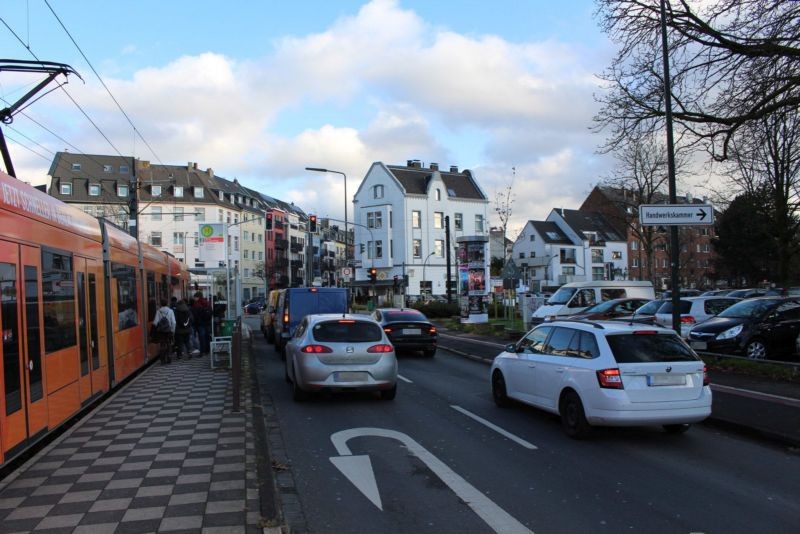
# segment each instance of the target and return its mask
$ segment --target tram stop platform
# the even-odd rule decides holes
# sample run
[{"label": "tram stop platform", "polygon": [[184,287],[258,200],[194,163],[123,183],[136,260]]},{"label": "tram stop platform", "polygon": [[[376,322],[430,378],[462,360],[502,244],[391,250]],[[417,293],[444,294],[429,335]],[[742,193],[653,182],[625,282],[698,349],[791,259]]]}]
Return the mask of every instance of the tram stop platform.
[{"label": "tram stop platform", "polygon": [[[252,418],[251,392],[246,380],[242,380],[240,412],[233,412],[231,370],[211,369],[208,356],[174,360],[168,365],[153,364],[21,467],[0,482],[0,531],[7,533],[27,532],[70,533],[142,533],[149,532],[262,533]],[[247,358],[243,358],[242,376],[248,377]]]}]

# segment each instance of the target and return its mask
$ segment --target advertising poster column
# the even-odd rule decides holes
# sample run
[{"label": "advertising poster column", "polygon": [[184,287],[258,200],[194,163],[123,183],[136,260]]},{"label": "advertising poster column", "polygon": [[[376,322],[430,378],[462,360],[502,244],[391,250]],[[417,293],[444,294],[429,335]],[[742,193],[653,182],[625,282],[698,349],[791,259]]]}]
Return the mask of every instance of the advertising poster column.
[{"label": "advertising poster column", "polygon": [[488,238],[484,236],[465,236],[457,238],[458,252],[458,277],[459,299],[462,323],[488,323],[488,311],[486,302],[489,274],[489,245]]}]

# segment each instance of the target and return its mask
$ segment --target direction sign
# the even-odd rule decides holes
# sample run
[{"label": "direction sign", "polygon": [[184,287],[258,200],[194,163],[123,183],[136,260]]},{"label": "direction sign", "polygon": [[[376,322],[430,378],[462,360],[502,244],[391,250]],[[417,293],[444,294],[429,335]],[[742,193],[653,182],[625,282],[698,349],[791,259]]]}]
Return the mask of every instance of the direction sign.
[{"label": "direction sign", "polygon": [[644,204],[639,206],[639,216],[640,224],[645,225],[665,226],[686,225],[714,225],[713,209],[711,205],[707,204]]}]

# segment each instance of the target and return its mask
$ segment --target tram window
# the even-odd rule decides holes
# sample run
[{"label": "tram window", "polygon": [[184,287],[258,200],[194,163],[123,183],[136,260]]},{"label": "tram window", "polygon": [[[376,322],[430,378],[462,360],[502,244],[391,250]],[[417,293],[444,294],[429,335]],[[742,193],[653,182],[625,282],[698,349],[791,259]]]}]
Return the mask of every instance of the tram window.
[{"label": "tram window", "polygon": [[42,292],[45,339],[45,351],[48,354],[77,344],[76,329],[74,282],[71,255],[43,250],[42,255]]},{"label": "tram window", "polygon": [[91,273],[88,275],[89,285],[89,304],[90,322],[92,345],[92,369],[95,370],[100,367],[99,352],[98,330],[97,313],[97,291],[95,274]]},{"label": "tram window", "polygon": [[136,288],[136,279],[134,267],[116,263],[112,263],[112,276],[116,279],[117,285],[117,302],[118,324],[120,331],[133,327],[138,325],[138,302]]},{"label": "tram window", "polygon": [[2,313],[3,362],[5,397],[5,412],[7,416],[21,409],[20,351],[19,346],[17,304],[16,265],[7,263],[0,263],[0,298]]},{"label": "tram window", "polygon": [[43,397],[42,369],[41,364],[39,306],[38,275],[38,269],[34,266],[24,266],[25,282],[26,313],[28,358],[32,365],[30,373],[30,393],[31,401],[36,401]]}]

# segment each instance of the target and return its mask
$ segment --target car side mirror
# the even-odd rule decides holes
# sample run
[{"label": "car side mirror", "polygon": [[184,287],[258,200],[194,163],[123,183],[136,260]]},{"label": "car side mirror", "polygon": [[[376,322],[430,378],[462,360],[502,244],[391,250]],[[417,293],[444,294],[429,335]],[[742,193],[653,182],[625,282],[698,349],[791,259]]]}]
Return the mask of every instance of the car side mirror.
[{"label": "car side mirror", "polygon": [[505,350],[507,352],[512,353],[516,353],[518,352],[517,345],[513,343],[511,344],[506,345]]}]

